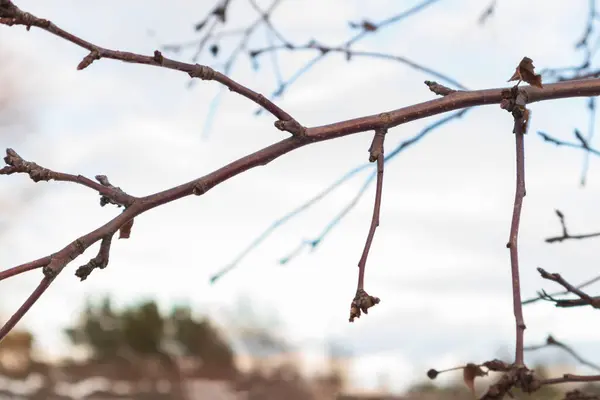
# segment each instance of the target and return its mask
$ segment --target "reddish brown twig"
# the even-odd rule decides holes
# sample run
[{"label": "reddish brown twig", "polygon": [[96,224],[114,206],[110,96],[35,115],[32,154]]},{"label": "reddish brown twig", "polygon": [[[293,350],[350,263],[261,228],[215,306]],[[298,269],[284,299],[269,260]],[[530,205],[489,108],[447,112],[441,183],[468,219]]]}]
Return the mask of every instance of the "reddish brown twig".
[{"label": "reddish brown twig", "polygon": [[[530,304],[544,299],[545,299],[549,297],[551,298],[554,296],[560,295],[564,295],[569,293],[571,293],[567,290],[564,291],[556,292],[549,294],[545,294],[545,297],[539,293],[537,297],[526,300],[521,303],[524,305]],[[581,289],[592,284],[597,282],[600,281],[600,276],[597,276],[576,286],[577,289]]]},{"label": "reddish brown twig", "polygon": [[569,382],[589,382],[600,381],[600,375],[582,375],[568,374],[564,374],[561,378],[556,378],[542,379],[541,382],[544,385],[557,384]]},{"label": "reddish brown twig", "polygon": [[567,240],[578,240],[591,238],[600,236],[600,232],[596,232],[592,233],[571,235],[568,231],[566,224],[564,215],[558,208],[555,212],[560,222],[562,231],[562,235],[558,236],[550,237],[545,239],[545,242],[550,243],[561,242]]},{"label": "reddish brown twig", "polygon": [[526,131],[529,116],[528,111],[525,107],[526,98],[519,89],[515,86],[511,91],[510,97],[505,97],[505,101],[500,105],[513,113],[514,119],[514,129],[516,148],[516,186],[509,240],[506,246],[509,250],[510,254],[513,300],[513,308],[516,326],[516,335],[515,364],[518,368],[524,366],[524,354],[523,350],[524,342],[524,331],[526,327],[523,316],[521,300],[519,270],[518,247],[518,237],[523,199],[526,195],[525,182],[524,153],[524,135]]},{"label": "reddish brown twig", "polygon": [[51,260],[51,256],[46,256],[34,261],[17,266],[11,268],[0,272],[0,281],[34,269],[41,268],[49,264]]},{"label": "reddish brown twig", "polygon": [[75,175],[58,172],[40,166],[33,162],[26,161],[12,149],[8,147],[4,161],[8,165],[0,169],[0,175],[10,175],[16,173],[27,173],[34,182],[51,180],[77,183],[99,192],[101,196],[101,206],[110,203],[127,207],[135,202],[136,198],[124,192],[119,188],[111,185],[106,176],[101,175],[95,176],[99,183],[97,183],[81,175]]},{"label": "reddish brown twig", "polygon": [[367,259],[372,243],[376,229],[379,225],[380,221],[380,213],[383,183],[384,165],[384,147],[385,135],[388,129],[377,129],[369,150],[369,162],[377,162],[377,178],[375,198],[371,223],[363,251],[358,264],[359,271],[356,295],[351,304],[351,309],[349,321],[353,322],[355,318],[360,318],[361,311],[368,315],[368,309],[381,301],[379,298],[369,295],[364,289],[364,278]]},{"label": "reddish brown twig", "polygon": [[176,61],[165,57],[157,50],[150,56],[146,56],[129,52],[117,51],[101,47],[63,30],[49,20],[39,18],[29,13],[24,12],[14,5],[12,1],[8,1],[0,7],[0,24],[11,25],[25,25],[28,29],[32,26],[37,27],[90,51],[79,64],[77,69],[81,70],[86,68],[95,61],[103,58],[107,58],[132,63],[151,65],[185,72],[193,78],[199,78],[203,80],[214,80],[226,86],[229,90],[237,93],[249,99],[264,108],[277,118],[276,125],[278,129],[287,131],[295,135],[302,135],[303,127],[290,115],[264,96],[242,85],[225,75],[207,66]]},{"label": "reddish brown twig", "polygon": [[525,351],[533,351],[538,350],[549,347],[557,347],[563,350],[568,353],[580,363],[598,371],[600,371],[600,365],[591,362],[585,359],[580,355],[576,351],[566,344],[562,342],[555,339],[552,335],[548,335],[545,343],[540,345],[528,346],[525,347]]},{"label": "reddish brown twig", "polygon": [[14,327],[30,309],[35,303],[47,289],[50,285],[54,279],[54,277],[49,277],[47,276],[42,279],[40,283],[36,288],[21,306],[17,310],[11,317],[0,329],[0,342]]},{"label": "reddish brown twig", "polygon": [[[567,291],[576,295],[586,304],[590,305],[595,308],[600,308],[600,299],[591,296],[581,290],[581,289],[574,286],[565,280],[560,274],[556,273],[549,273],[542,268],[536,268],[542,277],[542,278],[550,280],[555,282],[559,284],[564,287]],[[545,298],[555,301],[548,295],[541,295]]]}]

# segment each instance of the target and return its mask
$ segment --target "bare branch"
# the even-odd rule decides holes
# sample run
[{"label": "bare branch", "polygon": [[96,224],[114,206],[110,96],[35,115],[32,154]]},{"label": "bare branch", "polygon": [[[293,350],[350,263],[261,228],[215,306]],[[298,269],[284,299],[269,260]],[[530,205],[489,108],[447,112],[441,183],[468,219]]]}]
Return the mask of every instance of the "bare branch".
[{"label": "bare branch", "polygon": [[597,150],[589,146],[589,144],[582,138],[580,139],[580,143],[576,143],[566,142],[553,137],[543,132],[537,131],[538,135],[542,137],[545,141],[549,142],[558,146],[562,146],[580,149],[597,156],[600,156],[600,151]]},{"label": "bare branch", "polygon": [[21,306],[17,310],[11,317],[0,329],[0,342],[15,326],[37,301],[50,285],[53,281],[55,277],[49,277],[47,276],[42,279],[40,283],[36,288]]},{"label": "bare branch", "polygon": [[52,256],[46,256],[34,261],[17,266],[11,268],[0,272],[0,281],[34,269],[41,268],[46,266],[50,263]]},{"label": "bare branch", "polygon": [[523,352],[524,340],[524,331],[526,327],[523,316],[521,300],[520,285],[518,251],[518,238],[521,212],[523,200],[526,194],[525,182],[524,153],[524,135],[526,131],[528,115],[528,111],[525,107],[526,98],[516,85],[511,91],[510,98],[505,96],[505,101],[500,105],[513,114],[514,120],[514,129],[516,148],[516,186],[509,240],[506,246],[509,250],[510,254],[513,300],[513,308],[516,326],[516,338],[515,365],[518,367],[524,367],[524,356]]},{"label": "bare branch", "polygon": [[361,311],[368,315],[368,308],[369,308],[380,302],[379,298],[368,295],[364,288],[364,279],[366,263],[375,232],[380,222],[380,214],[384,168],[384,143],[387,130],[383,129],[378,129],[375,133],[373,140],[369,149],[369,162],[377,162],[377,181],[372,220],[362,254],[358,264],[359,271],[356,295],[351,304],[351,309],[349,321],[353,322],[355,318],[360,318]]},{"label": "bare branch", "polygon": [[[560,274],[556,273],[549,273],[542,268],[538,267],[537,269],[541,276],[545,279],[551,280],[559,284],[564,287],[567,291],[576,295],[581,298],[581,300],[585,302],[585,304],[590,305],[595,308],[600,308],[600,301],[596,298],[590,296],[584,292],[580,289],[574,286],[565,280]],[[553,301],[555,300],[546,295],[542,297],[550,299]]]},{"label": "bare branch", "polygon": [[227,76],[207,66],[196,64],[190,64],[177,61],[164,57],[157,49],[152,57],[138,54],[107,49],[88,42],[81,38],[63,30],[50,21],[39,18],[16,7],[10,0],[7,4],[0,7],[0,24],[11,25],[23,25],[28,28],[35,26],[90,51],[78,66],[78,70],[86,69],[93,61],[106,58],[132,63],[151,65],[184,72],[188,74],[193,78],[199,78],[203,80],[214,80],[229,88],[229,90],[237,93],[249,99],[264,108],[277,118],[280,125],[275,125],[281,130],[286,130],[294,135],[302,135],[303,130],[300,124],[286,112],[262,95],[238,83]]},{"label": "bare branch", "polygon": [[[327,196],[344,183],[362,171],[372,166],[372,163],[366,163],[351,170],[325,189],[295,209],[278,219],[259,235],[231,262],[210,278],[211,284],[215,282],[226,274],[236,268],[247,255],[269,237],[271,233],[291,219],[297,216]],[[307,247],[313,250],[319,246],[325,238],[344,218],[357,204],[370,185],[375,179],[376,171],[369,175],[355,195],[341,211],[333,217],[318,236],[312,239],[302,241],[290,252],[279,260],[279,264],[286,264],[299,255],[302,250]],[[455,119],[461,118],[470,109],[466,108],[442,118],[421,130],[417,135],[400,143],[383,158],[385,162],[391,161],[405,150],[417,143],[432,131]]]},{"label": "bare branch", "polygon": [[561,242],[567,240],[578,240],[591,238],[600,236],[600,232],[597,232],[585,234],[577,234],[575,235],[569,234],[566,225],[564,215],[560,210],[555,210],[561,224],[562,232],[562,236],[557,236],[546,238],[544,242],[550,243]]},{"label": "bare branch", "polygon": [[3,158],[7,166],[0,169],[0,175],[10,175],[14,173],[27,173],[34,182],[54,180],[77,183],[97,191],[102,196],[100,202],[102,206],[109,203],[127,207],[134,203],[137,198],[122,191],[120,188],[112,186],[106,177],[100,174],[95,178],[101,183],[97,183],[81,175],[73,175],[54,171],[40,166],[33,162],[26,161],[9,147],[6,151],[7,156]]},{"label": "bare branch", "polygon": [[581,375],[569,374],[565,374],[560,378],[555,378],[545,379],[541,380],[541,384],[546,385],[557,384],[571,382],[589,382],[600,381],[600,375]]},{"label": "bare branch", "polygon": [[533,351],[549,347],[556,347],[560,348],[568,353],[579,362],[583,365],[587,366],[600,372],[600,366],[585,359],[569,346],[562,342],[555,339],[552,335],[548,335],[545,343],[540,345],[531,346],[527,346],[523,349],[526,351]]},{"label": "bare branch", "polygon": [[[576,288],[581,289],[594,283],[600,281],[600,276],[597,276],[581,284],[576,286]],[[523,301],[522,305],[525,305],[537,302],[537,301],[544,300],[544,297],[540,294],[539,293],[538,297],[533,298]],[[564,295],[570,293],[568,290],[564,290],[566,291],[555,292],[551,294],[546,294],[546,296],[552,297],[560,295]]]}]

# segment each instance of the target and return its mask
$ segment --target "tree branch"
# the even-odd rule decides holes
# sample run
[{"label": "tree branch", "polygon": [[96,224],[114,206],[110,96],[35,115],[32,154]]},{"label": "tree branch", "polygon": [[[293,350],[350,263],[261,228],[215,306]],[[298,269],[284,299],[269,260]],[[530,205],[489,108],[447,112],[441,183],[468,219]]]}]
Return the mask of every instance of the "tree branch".
[{"label": "tree branch", "polygon": [[568,353],[580,363],[598,371],[600,371],[600,366],[585,359],[569,346],[562,342],[555,339],[552,335],[548,335],[545,343],[540,345],[530,346],[525,347],[525,351],[533,351],[545,348],[554,346],[560,348]]},{"label": "tree branch", "polygon": [[359,270],[356,294],[351,304],[351,309],[349,321],[353,322],[355,318],[360,318],[361,311],[368,315],[368,308],[372,307],[380,302],[379,298],[369,295],[364,289],[364,278],[367,259],[376,229],[379,225],[380,221],[380,213],[383,183],[384,169],[384,145],[386,129],[377,129],[375,133],[373,140],[369,149],[369,162],[377,162],[377,180],[375,198],[371,223],[363,251],[360,259],[358,265]]},{"label": "tree branch", "polygon": [[35,26],[85,49],[91,51],[80,63],[76,69],[80,70],[85,69],[96,60],[107,58],[131,63],[151,65],[184,72],[188,74],[193,78],[199,78],[203,80],[214,80],[226,86],[229,90],[237,93],[251,100],[265,109],[278,119],[275,126],[279,129],[297,135],[302,135],[304,129],[293,117],[262,95],[238,83],[227,76],[207,66],[180,62],[164,57],[157,49],[152,56],[146,56],[129,52],[118,51],[104,48],[89,42],[60,28],[48,20],[39,18],[16,7],[12,1],[7,1],[5,5],[0,5],[0,24],[10,25],[25,25],[29,30],[31,26]]},{"label": "tree branch", "polygon": [[564,215],[558,208],[555,212],[560,222],[562,230],[562,235],[558,236],[550,237],[545,239],[545,242],[550,243],[561,242],[567,240],[578,240],[591,238],[600,236],[600,232],[573,235],[569,234],[566,225]]},{"label": "tree branch", "polygon": [[514,114],[514,129],[516,148],[516,186],[509,240],[506,246],[509,250],[510,254],[513,300],[513,308],[516,326],[516,337],[515,366],[520,367],[524,367],[524,331],[526,327],[523,316],[521,300],[519,271],[518,248],[518,236],[523,199],[526,194],[525,182],[524,151],[524,136],[527,126],[528,110],[525,108],[526,100],[516,86],[512,91],[514,104],[506,109]]},{"label": "tree branch", "polygon": [[[564,287],[567,291],[576,295],[583,301],[588,305],[590,305],[595,308],[600,308],[600,299],[592,297],[587,294],[580,289],[574,286],[565,280],[560,274],[556,273],[549,273],[542,268],[538,267],[537,269],[540,274],[542,278],[550,280],[555,282],[559,284]],[[552,299],[547,294],[545,297]]]},{"label": "tree branch", "polygon": [[12,149],[8,147],[4,161],[8,165],[0,169],[0,175],[10,175],[14,173],[27,173],[34,182],[54,180],[77,183],[97,191],[101,196],[101,206],[110,203],[127,207],[134,203],[137,198],[124,192],[119,188],[111,185],[106,176],[99,175],[95,178],[101,183],[97,183],[81,175],[75,175],[58,172],[42,167],[33,162],[26,161]]}]

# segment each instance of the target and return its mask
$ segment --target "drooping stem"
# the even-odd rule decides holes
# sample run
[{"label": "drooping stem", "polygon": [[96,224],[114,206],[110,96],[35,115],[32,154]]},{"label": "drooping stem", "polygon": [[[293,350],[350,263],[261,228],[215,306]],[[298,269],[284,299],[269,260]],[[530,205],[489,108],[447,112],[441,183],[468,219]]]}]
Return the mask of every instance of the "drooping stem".
[{"label": "drooping stem", "polygon": [[521,118],[515,120],[515,131],[514,129],[516,148],[516,187],[509,242],[507,243],[510,253],[513,300],[513,305],[516,327],[516,336],[515,365],[520,366],[524,366],[524,331],[526,328],[523,315],[521,299],[519,270],[518,251],[518,238],[520,219],[523,200],[526,194],[525,183],[524,158],[524,130],[525,126]]},{"label": "drooping stem", "polygon": [[377,161],[377,178],[375,198],[372,218],[370,227],[362,255],[358,264],[359,270],[357,289],[358,290],[364,289],[364,278],[366,263],[372,242],[374,237],[375,231],[379,224],[383,180],[384,168],[384,146],[385,130],[377,130],[370,149],[370,161]]}]

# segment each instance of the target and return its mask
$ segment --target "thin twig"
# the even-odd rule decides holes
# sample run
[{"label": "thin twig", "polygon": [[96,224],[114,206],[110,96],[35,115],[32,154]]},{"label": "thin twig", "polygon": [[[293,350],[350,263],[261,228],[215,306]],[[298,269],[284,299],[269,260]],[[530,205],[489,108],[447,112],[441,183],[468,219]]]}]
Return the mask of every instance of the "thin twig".
[{"label": "thin twig", "polygon": [[[600,276],[597,276],[576,286],[576,288],[581,289],[592,284],[597,282],[600,281]],[[531,304],[544,299],[542,296],[538,295],[537,297],[533,298],[523,301],[523,305]],[[566,291],[561,291],[552,293],[548,295],[552,297],[560,295],[564,295],[570,293],[568,290],[564,290]]]},{"label": "thin twig", "polygon": [[36,288],[25,301],[10,318],[0,329],[0,344],[6,336],[22,318],[39,299],[41,296],[48,288],[53,281],[55,277],[49,277],[47,276],[42,279],[40,283]]},{"label": "thin twig", "polygon": [[[362,171],[372,166],[370,162],[354,168],[316,195],[295,209],[278,219],[262,232],[228,264],[211,277],[210,282],[214,283],[226,274],[239,266],[245,257],[265,240],[279,227],[320,201],[344,183]],[[279,264],[286,264],[299,255],[302,250],[307,247],[313,250],[322,243],[325,238],[356,205],[376,177],[376,171],[368,176],[355,195],[327,224],[320,234],[313,239],[303,240],[291,251],[279,259]],[[455,113],[443,117],[427,126],[414,136],[401,142],[383,158],[386,163],[391,161],[404,151],[420,141],[428,134],[438,128],[455,119],[462,118],[470,108],[466,108]]]},{"label": "thin twig", "polygon": [[556,273],[549,273],[541,267],[536,268],[544,280],[545,279],[553,281],[559,284],[564,287],[567,291],[576,295],[582,299],[585,302],[595,308],[600,308],[600,301],[584,292],[581,289],[574,286],[565,280],[560,274]]},{"label": "thin twig", "polygon": [[35,163],[24,160],[15,150],[8,148],[4,160],[7,165],[0,169],[0,175],[10,175],[16,173],[27,173],[34,182],[55,180],[56,181],[73,182],[90,188],[98,192],[102,196],[101,201],[101,205],[111,203],[127,207],[135,202],[137,198],[124,192],[119,188],[111,185],[106,176],[101,175],[95,176],[99,183],[93,181],[81,175],[74,175],[55,171],[42,167]]},{"label": "thin twig", "polygon": [[558,384],[570,382],[589,382],[600,381],[600,375],[582,375],[568,374],[564,374],[561,378],[556,378],[542,379],[541,382],[542,385]]},{"label": "thin twig", "polygon": [[516,327],[516,338],[515,365],[520,366],[524,366],[524,356],[523,352],[524,340],[524,331],[526,327],[523,316],[521,300],[519,271],[518,250],[518,238],[520,219],[523,200],[526,194],[525,183],[524,152],[524,130],[525,126],[521,118],[515,118],[516,165],[516,187],[510,233],[510,237],[507,246],[510,252],[512,284],[513,298],[513,304]]},{"label": "thin twig", "polygon": [[23,25],[28,27],[35,26],[90,51],[88,55],[79,63],[78,70],[84,69],[90,65],[96,60],[107,58],[131,63],[151,65],[184,72],[189,74],[193,78],[199,78],[203,80],[213,80],[219,82],[233,91],[251,100],[265,109],[278,119],[278,129],[287,131],[295,135],[301,135],[303,130],[299,123],[290,115],[264,96],[242,85],[225,75],[205,65],[191,64],[173,60],[165,57],[157,50],[152,57],[138,54],[113,50],[101,47],[72,34],[60,28],[50,21],[39,18],[29,13],[23,12],[10,1],[7,6],[0,7],[0,23],[7,25]]},{"label": "thin twig", "polygon": [[562,349],[568,353],[580,363],[598,371],[600,371],[600,365],[591,362],[585,359],[569,346],[562,342],[557,340],[551,335],[549,335],[546,340],[544,344],[532,346],[527,346],[523,349],[526,351],[533,351],[553,346],[558,347]]},{"label": "thin twig", "polygon": [[358,264],[359,271],[356,294],[351,304],[351,308],[349,321],[353,322],[355,318],[360,318],[361,311],[368,315],[368,309],[380,302],[379,298],[369,295],[364,289],[364,280],[366,264],[376,229],[379,225],[384,172],[384,147],[385,135],[388,129],[377,129],[369,150],[369,162],[377,162],[377,179],[376,190],[371,223],[362,254]]},{"label": "thin twig", "polygon": [[553,137],[543,132],[537,131],[538,135],[542,137],[546,141],[556,145],[557,146],[561,146],[579,149],[581,149],[596,156],[600,156],[600,151],[593,148],[586,143],[588,142],[582,143],[581,141],[578,143],[573,143],[560,140]]},{"label": "thin twig", "polygon": [[266,47],[254,50],[250,52],[250,57],[257,57],[265,53],[273,53],[279,51],[302,51],[308,50],[317,51],[324,55],[328,53],[343,53],[348,60],[354,57],[365,57],[395,61],[408,66],[413,69],[424,73],[442,80],[462,90],[466,90],[466,87],[454,79],[442,73],[420,64],[405,57],[384,53],[369,51],[360,51],[347,49],[342,46],[338,47],[329,47],[312,42],[303,46],[293,46],[289,45],[273,46]]},{"label": "thin twig", "polygon": [[46,256],[34,261],[33,261],[17,266],[11,268],[0,272],[0,281],[34,269],[41,268],[46,266],[50,263],[52,256]]},{"label": "thin twig", "polygon": [[382,193],[384,169],[384,142],[386,131],[384,130],[377,130],[370,150],[370,162],[377,161],[377,178],[375,198],[371,223],[363,251],[358,264],[359,272],[357,290],[364,289],[364,278],[366,263],[376,229],[379,225],[380,221],[380,213]]}]

